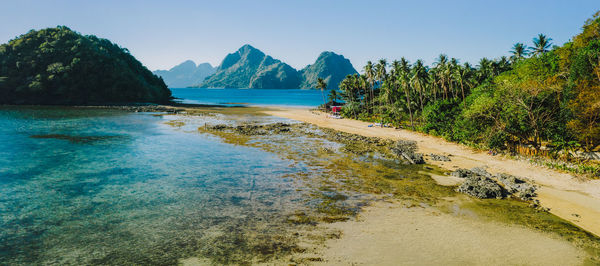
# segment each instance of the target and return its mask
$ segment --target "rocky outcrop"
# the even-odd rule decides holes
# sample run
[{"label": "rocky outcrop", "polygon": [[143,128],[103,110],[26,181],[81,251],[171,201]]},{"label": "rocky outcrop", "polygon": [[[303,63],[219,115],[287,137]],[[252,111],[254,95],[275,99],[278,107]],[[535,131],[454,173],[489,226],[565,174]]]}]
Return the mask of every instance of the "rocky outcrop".
[{"label": "rocky outcrop", "polygon": [[290,124],[278,122],[279,123],[265,124],[249,124],[243,125],[233,126],[222,124],[215,125],[211,126],[207,126],[206,129],[210,130],[219,131],[231,131],[243,135],[251,136],[256,135],[260,135],[275,134],[282,133],[290,131]]},{"label": "rocky outcrop", "polygon": [[429,153],[429,158],[434,161],[442,161],[446,162],[451,161],[449,157],[448,156],[440,155],[432,153],[430,155]]},{"label": "rocky outcrop", "polygon": [[390,150],[399,157],[404,159],[408,161],[409,163],[414,164],[424,164],[425,162],[421,153],[416,153],[417,147],[416,141],[398,140],[395,144]]},{"label": "rocky outcrop", "polygon": [[502,184],[509,193],[518,198],[522,200],[528,201],[533,199],[537,195],[536,191],[536,187],[532,184],[527,182],[523,179],[518,177],[506,174],[500,174],[496,176],[498,182]]},{"label": "rocky outcrop", "polygon": [[[449,174],[453,176],[466,179],[464,183],[457,189],[457,191],[480,198],[497,198],[499,194],[501,198],[506,195],[510,195],[521,200],[530,201],[536,196],[536,186],[524,178],[520,178],[515,176],[502,173],[496,175],[492,175],[483,168],[477,167],[470,169],[458,169]],[[498,194],[499,193],[496,186],[500,187],[502,193]]]},{"label": "rocky outcrop", "polygon": [[505,194],[503,188],[491,179],[487,177],[482,176],[475,174],[467,176],[465,181],[458,187],[457,191],[475,197],[484,199],[491,198],[503,198]]}]

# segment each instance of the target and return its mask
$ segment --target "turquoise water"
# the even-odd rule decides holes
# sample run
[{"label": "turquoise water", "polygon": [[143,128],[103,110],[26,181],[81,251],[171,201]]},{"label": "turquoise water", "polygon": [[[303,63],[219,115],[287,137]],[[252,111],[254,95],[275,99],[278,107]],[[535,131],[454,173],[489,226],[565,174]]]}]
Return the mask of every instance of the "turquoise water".
[{"label": "turquoise water", "polygon": [[180,258],[200,253],[208,257],[231,256],[235,250],[256,248],[247,242],[249,231],[255,239],[267,241],[278,234],[286,235],[285,216],[303,204],[295,182],[284,175],[304,170],[302,166],[255,148],[226,144],[214,137],[186,132],[165,124],[167,118],[146,113],[131,113],[115,110],[64,108],[30,108],[0,107],[0,264],[77,264],[174,264]]},{"label": "turquoise water", "polygon": [[271,89],[267,90],[263,89],[217,89],[195,88],[172,88],[173,97],[182,98],[184,103],[205,104],[232,104],[255,105],[278,105],[315,107],[323,103],[323,98],[320,90],[309,90]]}]

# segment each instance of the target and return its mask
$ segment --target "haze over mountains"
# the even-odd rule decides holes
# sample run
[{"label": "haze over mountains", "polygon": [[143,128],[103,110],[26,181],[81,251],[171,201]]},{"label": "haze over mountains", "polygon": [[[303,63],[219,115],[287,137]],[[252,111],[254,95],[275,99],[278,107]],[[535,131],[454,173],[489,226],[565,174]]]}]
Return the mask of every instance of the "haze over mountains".
[{"label": "haze over mountains", "polygon": [[287,89],[315,89],[318,78],[322,78],[328,83],[328,89],[336,88],[341,80],[347,75],[357,73],[349,60],[340,55],[330,52],[323,52],[314,63],[299,71],[289,65],[266,54],[250,45],[244,45],[235,52],[227,55],[219,66],[213,70],[213,74],[202,79],[202,75],[208,72],[198,70],[202,64],[196,68],[192,61],[187,61],[167,71],[155,71],[154,73],[163,77],[168,86],[173,88],[180,87],[227,88]]},{"label": "haze over mountains", "polygon": [[216,69],[208,63],[203,63],[196,65],[192,60],[188,60],[168,70],[157,70],[152,73],[162,77],[167,86],[171,88],[181,88],[199,84],[207,77],[215,73]]}]

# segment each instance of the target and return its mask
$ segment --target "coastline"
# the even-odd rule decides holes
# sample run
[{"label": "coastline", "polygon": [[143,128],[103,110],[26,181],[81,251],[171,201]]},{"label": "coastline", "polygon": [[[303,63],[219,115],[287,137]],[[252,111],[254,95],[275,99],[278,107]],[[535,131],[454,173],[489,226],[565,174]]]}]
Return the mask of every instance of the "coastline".
[{"label": "coastline", "polygon": [[[519,262],[532,265],[552,264],[573,265],[596,261],[597,255],[591,260],[585,258],[590,254],[576,241],[570,240],[570,232],[577,232],[571,236],[589,235],[583,231],[570,225],[572,231],[537,230],[535,225],[554,225],[550,223],[510,223],[493,216],[486,217],[490,213],[506,214],[508,209],[488,209],[487,215],[463,204],[470,201],[467,196],[446,196],[442,193],[436,195],[434,187],[446,186],[442,191],[453,191],[455,186],[461,179],[445,175],[437,169],[432,172],[424,171],[421,177],[429,183],[404,184],[402,189],[420,188],[433,193],[420,196],[434,195],[445,203],[437,204],[431,201],[413,201],[400,198],[383,198],[370,200],[366,205],[357,205],[360,209],[355,216],[345,218],[333,212],[325,214],[326,221],[313,228],[312,221],[322,221],[311,214],[293,214],[287,223],[298,221],[300,230],[295,235],[299,240],[298,253],[275,258],[264,265],[291,263],[339,265],[359,264],[396,265],[400,262],[404,264],[445,264],[449,265],[480,264],[500,265],[506,262]],[[367,123],[351,120],[328,119],[325,114],[313,112],[309,108],[287,107],[265,107],[249,106],[241,108],[194,106],[167,106],[157,105],[150,107],[111,106],[78,106],[74,108],[107,108],[133,112],[151,112],[143,115],[166,118],[162,123],[179,131],[213,135],[226,143],[264,149],[271,152],[286,154],[289,148],[301,143],[302,130],[293,129],[325,127],[336,129],[340,125],[357,127],[342,130],[347,132],[366,131],[358,134],[378,137],[382,135],[389,139],[401,138],[382,134],[381,128],[369,128]],[[295,115],[305,122],[315,120],[312,124],[291,122],[291,131],[278,130],[279,124],[269,129],[261,128],[257,131],[237,132],[207,130],[205,121],[215,115],[221,119],[231,119],[240,123],[256,123],[288,121],[289,117]],[[352,158],[355,153],[335,152],[325,149],[317,149],[316,161],[306,161],[319,168],[333,170],[332,165],[357,169],[373,168],[376,164],[346,164],[345,158]],[[554,199],[561,207],[565,210],[573,210],[572,204],[592,204],[587,197],[572,197],[571,192],[544,185],[540,198]],[[384,176],[383,168],[376,168],[362,172],[353,172],[345,178]],[[213,263],[208,257],[193,257],[178,261],[185,265],[207,265]],[[293,145],[287,148],[269,150],[269,141],[263,142],[266,146],[259,145],[262,136],[272,141],[285,136],[283,141],[274,143]],[[329,200],[329,184],[321,180],[316,188]],[[339,198],[341,202],[349,202],[347,193],[342,192],[333,196],[332,207]],[[446,166],[429,161],[446,169],[458,168],[456,154]],[[519,202],[523,212],[537,217],[535,210]],[[334,170],[331,176],[338,180],[345,175]],[[328,134],[316,136],[326,142]],[[572,201],[560,200],[566,194]],[[387,140],[379,140],[386,145],[394,142]],[[555,223],[560,227],[567,222],[562,221]],[[552,216],[542,211],[541,217],[548,216]],[[262,260],[253,260],[253,263],[261,264]],[[470,167],[461,161],[461,167]],[[444,153],[430,148],[431,152]],[[334,127],[316,123],[324,122]],[[422,146],[428,140],[420,140]],[[261,134],[262,129],[269,134]],[[313,144],[322,142],[303,142]],[[361,193],[370,193],[368,189]],[[366,139],[357,138],[359,142]],[[307,148],[312,152],[315,148]],[[482,245],[489,249],[481,249]]]},{"label": "coastline", "polygon": [[451,162],[444,162],[427,160],[426,162],[450,171],[461,168],[485,167],[490,173],[506,173],[518,176],[526,177],[535,182],[539,187],[537,198],[542,206],[550,209],[551,213],[595,235],[600,237],[600,180],[582,180],[569,174],[560,172],[540,166],[533,165],[527,162],[515,160],[501,156],[492,156],[480,151],[476,151],[463,145],[449,142],[440,138],[406,130],[398,130],[390,128],[367,127],[372,123],[349,119],[329,119],[325,113],[311,111],[307,108],[277,107],[262,111],[266,114],[304,122],[323,127],[370,137],[377,137],[396,140],[401,139],[417,141],[419,152],[426,154],[430,153],[451,155]]}]

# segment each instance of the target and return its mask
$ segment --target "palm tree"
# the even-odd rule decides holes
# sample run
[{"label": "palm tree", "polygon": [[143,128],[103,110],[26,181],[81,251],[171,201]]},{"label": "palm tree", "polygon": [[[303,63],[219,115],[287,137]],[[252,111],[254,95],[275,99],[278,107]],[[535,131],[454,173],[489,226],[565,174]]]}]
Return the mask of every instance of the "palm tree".
[{"label": "palm tree", "polygon": [[495,75],[498,75],[503,72],[507,71],[511,69],[511,65],[510,61],[506,56],[502,56],[498,61],[497,59],[496,65],[497,69],[496,70]]},{"label": "palm tree", "polygon": [[448,57],[444,54],[440,54],[437,60],[436,59],[435,68],[437,69],[436,73],[438,74],[440,79],[439,81],[443,89],[444,95],[444,99],[447,99],[448,88],[447,85],[447,81],[449,78],[449,71],[447,71],[448,67]]},{"label": "palm tree", "polygon": [[403,89],[405,93],[406,101],[406,105],[409,112],[410,119],[411,123],[411,127],[414,131],[414,123],[412,111],[411,107],[410,92],[410,65],[408,61],[403,57],[402,57],[398,65],[397,74],[399,78],[398,81]]},{"label": "palm tree", "polygon": [[431,94],[433,95],[434,101],[437,101],[438,91],[439,86],[440,82],[440,76],[438,73],[438,69],[434,67],[429,70],[429,79],[427,84],[428,84]]},{"label": "palm tree", "polygon": [[537,37],[533,39],[533,41],[534,47],[530,48],[533,53],[533,55],[539,55],[548,52],[552,44],[551,41],[552,39],[540,33]]},{"label": "palm tree", "polygon": [[458,66],[454,74],[454,78],[456,79],[459,84],[461,88],[462,98],[463,102],[465,99],[465,85],[469,85],[470,83],[471,78],[472,74],[472,68],[468,62],[467,62],[462,66]]},{"label": "palm tree", "polygon": [[387,78],[387,71],[386,73],[387,61],[384,59],[380,59],[378,63],[378,64],[375,65],[375,78],[376,76],[378,86],[380,89],[380,91],[383,84],[383,83]]},{"label": "palm tree", "polygon": [[419,98],[420,102],[421,112],[423,112],[424,108],[424,93],[428,78],[428,75],[427,70],[424,65],[422,60],[417,60],[414,65],[413,68],[413,73],[411,77],[411,81],[414,88],[416,88],[419,92]]},{"label": "palm tree", "polygon": [[398,87],[397,80],[399,79],[400,67],[400,63],[398,60],[394,60],[391,65],[392,67],[389,80],[390,79],[389,83],[392,85],[389,93],[391,94],[390,97],[388,104],[391,106],[393,102],[397,101],[396,96],[398,91]]},{"label": "palm tree", "polygon": [[478,79],[479,83],[480,83],[493,76],[493,61],[488,59],[484,57],[480,59],[478,69]]},{"label": "palm tree", "polygon": [[325,99],[323,92],[327,87],[327,84],[324,79],[318,77],[317,84],[316,88],[321,90],[322,98],[324,103],[324,107],[326,108],[326,104]]},{"label": "palm tree", "polygon": [[454,98],[456,98],[458,94],[458,92],[454,89],[455,73],[458,69],[459,67],[459,63],[457,59],[452,57],[446,71],[448,72],[447,77],[448,75],[448,84]]},{"label": "palm tree", "polygon": [[359,75],[357,79],[356,78],[357,85],[362,94],[362,100],[367,108],[367,113],[369,110],[369,94],[372,87],[366,75]]},{"label": "palm tree", "polygon": [[[368,61],[364,68],[365,75],[367,80],[370,84],[369,93],[368,99],[372,99],[374,98],[374,94],[373,91],[375,74],[372,63],[371,61]],[[369,100],[367,100],[367,109],[369,109]]]},{"label": "palm tree", "polygon": [[528,55],[527,48],[528,50],[527,46],[522,43],[515,43],[513,46],[512,50],[510,51],[512,55],[511,58],[512,61],[515,62],[520,60],[524,58]]},{"label": "palm tree", "polygon": [[328,95],[328,99],[333,103],[331,104],[336,104],[339,97],[339,95],[338,95],[336,90],[335,89],[331,89],[329,94]]},{"label": "palm tree", "polygon": [[387,61],[384,59],[380,59],[378,64],[375,66],[376,70],[376,77],[380,82],[384,80],[387,76],[386,69],[387,65]]}]

